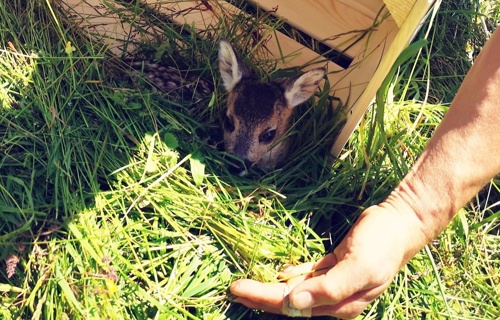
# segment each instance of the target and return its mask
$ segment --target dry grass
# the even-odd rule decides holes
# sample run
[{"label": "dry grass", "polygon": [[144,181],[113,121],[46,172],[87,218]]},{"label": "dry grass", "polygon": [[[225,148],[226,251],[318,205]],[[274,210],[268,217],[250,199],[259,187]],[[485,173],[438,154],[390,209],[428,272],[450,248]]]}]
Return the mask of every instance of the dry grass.
[{"label": "dry grass", "polygon": [[[422,83],[435,82],[426,72],[405,76],[414,65],[423,70],[430,67],[433,56],[445,42],[435,35],[447,26],[436,25],[429,50],[416,59],[408,59],[394,79],[380,93],[387,98],[374,106],[352,138],[341,159],[330,165],[326,156],[332,133],[342,120],[330,108],[332,100],[322,91],[314,104],[301,107],[293,133],[298,147],[286,167],[268,172],[253,171],[248,177],[235,177],[229,172],[227,156],[220,149],[219,119],[225,100],[216,66],[216,42],[203,40],[186,29],[162,21],[135,2],[127,10],[141,13],[151,23],[158,23],[165,35],[138,48],[136,57],[151,57],[198,75],[216,86],[212,94],[189,96],[160,93],[139,76],[132,83],[116,76],[122,73],[125,66],[79,30],[66,24],[62,14],[50,2],[13,0],[0,2],[0,140],[0,181],[0,319],[220,319],[279,318],[250,311],[224,299],[229,282],[243,276],[272,282],[282,264],[316,260],[341,238],[362,208],[382,200],[412,164],[446,111],[446,106],[421,101]],[[498,183],[492,182],[490,189],[480,194],[471,207],[461,212],[443,235],[407,265],[387,292],[364,313],[363,318],[447,318],[474,319],[499,317],[500,239],[498,232]],[[253,44],[222,24],[209,32],[249,47]],[[248,61],[263,74],[273,68],[273,61]],[[243,17],[234,17],[234,23],[249,24]],[[466,18],[474,15],[469,10],[461,9]],[[450,10],[439,13],[446,22]],[[498,10],[487,16],[498,17]]]}]

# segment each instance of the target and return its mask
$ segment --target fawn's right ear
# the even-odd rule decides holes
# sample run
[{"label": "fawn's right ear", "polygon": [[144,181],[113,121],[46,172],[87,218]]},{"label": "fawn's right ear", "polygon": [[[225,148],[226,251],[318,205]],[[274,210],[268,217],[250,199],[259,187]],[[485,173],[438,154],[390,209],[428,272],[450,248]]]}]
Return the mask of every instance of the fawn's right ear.
[{"label": "fawn's right ear", "polygon": [[225,40],[221,40],[219,46],[219,52],[218,56],[219,60],[219,67],[223,82],[224,87],[227,91],[231,91],[234,87],[242,78],[250,75],[250,72],[246,66],[241,61],[236,55],[232,47],[229,42]]}]

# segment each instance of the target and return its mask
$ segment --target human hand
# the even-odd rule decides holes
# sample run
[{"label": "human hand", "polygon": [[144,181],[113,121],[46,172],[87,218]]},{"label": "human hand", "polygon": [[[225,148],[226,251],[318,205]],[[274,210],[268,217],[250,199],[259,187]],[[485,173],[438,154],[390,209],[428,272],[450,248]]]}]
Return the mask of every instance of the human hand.
[{"label": "human hand", "polygon": [[247,279],[235,281],[229,289],[237,298],[233,300],[250,308],[263,310],[274,313],[282,313],[292,316],[310,316],[329,315],[341,318],[352,318],[358,315],[388,287],[399,270],[425,243],[425,239],[415,227],[415,216],[402,213],[393,206],[386,204],[378,206],[373,206],[364,211],[341,243],[335,250],[315,263],[308,263],[286,268],[279,276],[281,283],[264,283]]}]

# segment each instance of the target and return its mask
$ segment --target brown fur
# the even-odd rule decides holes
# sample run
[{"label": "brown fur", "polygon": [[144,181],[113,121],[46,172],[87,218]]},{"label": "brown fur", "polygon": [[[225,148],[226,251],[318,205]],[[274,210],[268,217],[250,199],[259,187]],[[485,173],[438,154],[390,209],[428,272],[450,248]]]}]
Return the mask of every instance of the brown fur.
[{"label": "brown fur", "polygon": [[249,164],[255,164],[265,168],[274,166],[285,159],[288,152],[288,141],[284,136],[290,125],[290,121],[294,108],[311,97],[325,73],[325,69],[314,69],[298,77],[282,79],[278,82],[263,82],[255,79],[249,69],[241,62],[228,42],[223,40],[220,44],[219,57],[219,66],[224,86],[229,93],[226,114],[223,127],[224,131],[224,145],[226,151],[237,156]]}]

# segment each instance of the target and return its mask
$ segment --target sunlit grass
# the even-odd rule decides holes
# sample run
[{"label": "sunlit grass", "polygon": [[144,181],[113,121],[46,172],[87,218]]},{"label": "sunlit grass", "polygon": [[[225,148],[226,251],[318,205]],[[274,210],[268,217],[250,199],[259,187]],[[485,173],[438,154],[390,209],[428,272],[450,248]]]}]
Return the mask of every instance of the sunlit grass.
[{"label": "sunlit grass", "polygon": [[[406,72],[428,69],[436,42],[417,59],[403,64],[388,85],[380,90],[385,99],[372,107],[339,159],[332,163],[327,154],[334,134],[343,122],[341,109],[333,113],[327,92],[318,93],[315,103],[301,106],[290,134],[297,147],[284,167],[265,172],[255,169],[245,178],[231,175],[227,156],[220,149],[220,115],[225,103],[216,64],[217,44],[152,16],[168,36],[138,47],[137,57],[151,57],[187,69],[216,85],[213,94],[189,97],[157,92],[139,75],[134,84],[121,77],[125,66],[75,28],[66,24],[63,15],[47,1],[16,1],[0,4],[0,138],[0,293],[0,319],[245,319],[261,316],[225,299],[229,284],[240,276],[276,282],[276,272],[285,264],[316,260],[339,241],[362,209],[383,199],[415,161],[446,111],[448,105],[426,102],[424,88],[432,81],[427,72]],[[466,211],[462,211],[448,229],[400,273],[392,287],[363,314],[367,318],[499,318],[499,288],[498,183],[493,183]],[[239,35],[223,24],[209,32],[234,41],[241,52],[251,52],[251,35]],[[274,62],[245,59],[263,75],[274,67]],[[234,17],[234,24],[249,23],[242,17]]]}]

